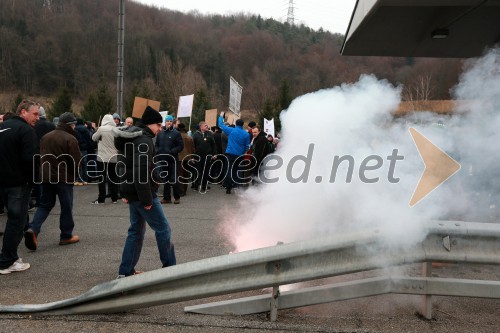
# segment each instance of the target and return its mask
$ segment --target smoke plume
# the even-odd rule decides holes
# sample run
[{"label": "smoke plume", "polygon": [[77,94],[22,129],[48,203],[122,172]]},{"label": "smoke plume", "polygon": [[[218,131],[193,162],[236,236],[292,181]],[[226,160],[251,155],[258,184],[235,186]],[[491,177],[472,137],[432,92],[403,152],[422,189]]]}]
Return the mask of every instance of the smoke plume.
[{"label": "smoke plume", "polygon": [[[420,241],[425,235],[422,225],[431,219],[445,219],[466,218],[485,221],[491,214],[495,186],[486,186],[495,176],[499,154],[495,143],[499,142],[500,108],[498,89],[500,82],[499,49],[491,51],[481,58],[469,61],[459,83],[453,91],[457,104],[454,117],[445,117],[422,111],[417,124],[410,118],[395,120],[392,114],[400,102],[401,89],[371,75],[364,75],[356,82],[304,95],[294,100],[287,111],[281,114],[282,128],[280,146],[276,153],[283,161],[283,165],[275,170],[265,172],[266,178],[278,181],[251,187],[238,193],[246,214],[229,217],[224,223],[229,239],[237,251],[241,251],[274,245],[280,241],[285,243],[359,230],[377,228],[392,241],[408,244]],[[408,131],[409,127],[414,127],[463,165],[461,170],[411,209],[409,201],[424,169],[424,165]],[[335,159],[351,155],[354,165],[351,180],[347,160],[339,164],[334,169]],[[367,166],[376,164],[373,154],[383,160],[382,166],[360,172],[363,161],[368,158]],[[405,159],[396,161],[392,169],[389,157],[395,151]],[[472,208],[480,202],[488,211],[478,215],[478,208]]]}]

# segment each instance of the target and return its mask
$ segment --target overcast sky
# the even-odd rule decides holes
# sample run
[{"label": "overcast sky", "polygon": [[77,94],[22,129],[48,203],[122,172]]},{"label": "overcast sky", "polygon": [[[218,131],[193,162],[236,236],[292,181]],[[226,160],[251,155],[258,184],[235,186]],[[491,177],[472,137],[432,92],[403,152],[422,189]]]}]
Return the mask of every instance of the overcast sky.
[{"label": "overcast sky", "polygon": [[[244,13],[259,14],[265,18],[272,18],[282,22],[287,21],[287,16],[289,4],[289,0],[209,0],[134,0],[134,1],[165,8],[187,12],[195,10],[203,14],[211,14],[216,13],[226,15],[243,12]],[[325,30],[345,34],[356,0],[294,0],[294,16],[296,24],[304,24],[316,30],[321,27]]]}]

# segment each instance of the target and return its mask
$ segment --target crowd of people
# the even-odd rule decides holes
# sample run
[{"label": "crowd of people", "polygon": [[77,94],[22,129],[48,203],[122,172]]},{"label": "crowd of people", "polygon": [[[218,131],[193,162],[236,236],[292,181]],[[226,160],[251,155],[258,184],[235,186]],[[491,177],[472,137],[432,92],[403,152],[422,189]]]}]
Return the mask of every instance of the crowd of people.
[{"label": "crowd of people", "polygon": [[[18,257],[18,247],[24,238],[25,247],[35,252],[38,247],[38,234],[58,199],[61,206],[59,245],[70,245],[79,242],[79,236],[74,234],[73,208],[73,187],[86,185],[90,182],[98,182],[98,197],[90,204],[101,205],[109,197],[115,205],[119,199],[128,204],[130,216],[130,224],[118,273],[119,278],[141,273],[135,269],[142,247],[146,222],[154,230],[163,268],[175,265],[176,261],[170,226],[162,208],[163,204],[180,204],[181,197],[185,196],[190,185],[193,190],[203,193],[209,190],[211,184],[221,184],[229,195],[235,187],[248,185],[255,181],[261,163],[265,156],[274,152],[279,139],[265,134],[255,122],[250,122],[245,130],[243,120],[238,119],[234,126],[224,122],[224,113],[220,114],[217,125],[211,128],[203,121],[196,126],[194,133],[189,132],[185,125],[170,115],[163,119],[159,112],[148,106],[140,119],[126,118],[124,122],[117,113],[104,115],[99,127],[95,129],[92,123],[76,117],[68,111],[60,115],[56,125],[46,119],[45,110],[36,102],[24,100],[19,105],[15,113],[0,114],[0,154],[3,158],[0,163],[0,215],[7,213],[7,221],[3,235],[2,250],[0,254],[0,275],[27,270],[31,266]],[[31,205],[38,207],[31,222],[28,213]]]}]

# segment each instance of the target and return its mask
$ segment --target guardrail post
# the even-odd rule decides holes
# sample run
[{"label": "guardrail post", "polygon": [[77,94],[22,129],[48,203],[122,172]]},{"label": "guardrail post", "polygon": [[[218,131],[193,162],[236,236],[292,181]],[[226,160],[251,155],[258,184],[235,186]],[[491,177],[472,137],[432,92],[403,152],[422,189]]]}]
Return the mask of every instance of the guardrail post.
[{"label": "guardrail post", "polygon": [[278,307],[279,305],[278,303],[280,291],[279,290],[279,286],[273,286],[272,296],[270,304],[270,320],[274,322],[275,321],[277,320]]},{"label": "guardrail post", "polygon": [[[432,295],[424,295],[422,298],[422,315],[427,319],[432,319]],[[430,277],[431,275],[432,263],[430,262],[426,262],[422,263],[422,276],[425,277]]]}]

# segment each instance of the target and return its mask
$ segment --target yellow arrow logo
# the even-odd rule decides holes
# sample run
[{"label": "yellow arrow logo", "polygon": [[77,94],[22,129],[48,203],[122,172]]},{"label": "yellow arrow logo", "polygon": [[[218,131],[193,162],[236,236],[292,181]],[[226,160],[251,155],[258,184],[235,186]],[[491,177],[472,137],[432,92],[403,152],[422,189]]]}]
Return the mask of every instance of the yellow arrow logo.
[{"label": "yellow arrow logo", "polygon": [[415,205],[431,192],[462,168],[460,164],[439,148],[414,128],[410,128],[409,130],[412,137],[424,163],[425,169],[419,181],[409,204],[412,208]]}]

